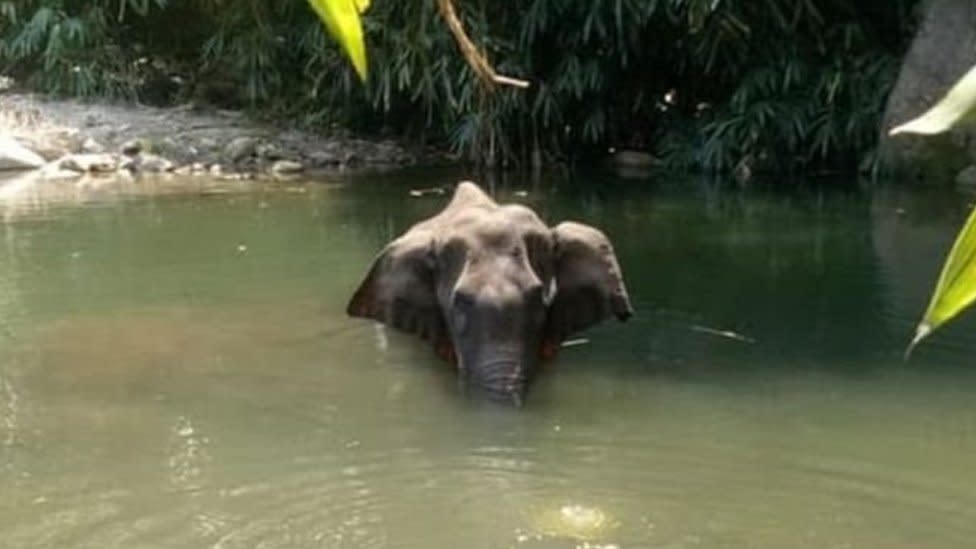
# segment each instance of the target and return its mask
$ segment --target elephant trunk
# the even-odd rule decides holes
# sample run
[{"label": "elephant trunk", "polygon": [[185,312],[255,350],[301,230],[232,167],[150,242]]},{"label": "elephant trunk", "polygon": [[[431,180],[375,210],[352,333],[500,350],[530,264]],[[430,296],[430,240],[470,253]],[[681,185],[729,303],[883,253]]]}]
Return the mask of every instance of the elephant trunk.
[{"label": "elephant trunk", "polygon": [[469,388],[493,400],[508,402],[520,405],[528,387],[530,379],[524,361],[520,359],[505,358],[501,359],[483,360],[470,363],[470,367],[463,367],[462,370],[465,374],[464,378]]}]

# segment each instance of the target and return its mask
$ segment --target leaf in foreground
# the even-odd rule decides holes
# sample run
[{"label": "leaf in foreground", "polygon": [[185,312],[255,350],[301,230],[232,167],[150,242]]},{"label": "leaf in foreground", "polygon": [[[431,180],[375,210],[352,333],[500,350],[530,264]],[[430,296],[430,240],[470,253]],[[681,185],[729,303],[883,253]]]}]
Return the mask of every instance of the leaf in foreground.
[{"label": "leaf in foreground", "polygon": [[958,81],[939,102],[921,116],[890,130],[889,135],[894,135],[905,133],[924,134],[928,135],[940,133],[955,127],[958,123],[971,118],[976,114],[976,65],[969,72]]},{"label": "leaf in foreground", "polygon": [[976,300],[976,208],[974,208],[965,225],[958,235],[945,263],[927,310],[922,320],[917,327],[915,336],[906,352],[906,358],[918,343],[943,324],[954,317]]},{"label": "leaf in foreground", "polygon": [[368,67],[360,15],[369,5],[369,0],[307,0],[325,24],[328,31],[339,43],[349,58],[361,80],[366,80]]}]

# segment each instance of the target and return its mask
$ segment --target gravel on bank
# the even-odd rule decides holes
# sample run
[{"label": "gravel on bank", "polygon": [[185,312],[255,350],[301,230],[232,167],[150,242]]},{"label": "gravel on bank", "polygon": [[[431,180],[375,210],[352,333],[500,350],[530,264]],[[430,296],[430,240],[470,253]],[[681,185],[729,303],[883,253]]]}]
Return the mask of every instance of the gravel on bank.
[{"label": "gravel on bank", "polygon": [[19,145],[22,150],[15,151],[0,145],[0,166],[6,149],[17,159],[39,157],[44,160],[41,166],[22,166],[26,170],[33,170],[39,180],[68,179],[88,173],[121,172],[128,174],[171,172],[182,175],[207,175],[227,178],[284,177],[308,171],[335,172],[362,169],[387,169],[416,164],[422,160],[395,141],[358,139],[340,131],[325,135],[279,127],[253,120],[241,112],[180,106],[164,108],[127,104],[88,103],[76,100],[58,100],[27,93],[4,92],[0,97],[0,144]]}]

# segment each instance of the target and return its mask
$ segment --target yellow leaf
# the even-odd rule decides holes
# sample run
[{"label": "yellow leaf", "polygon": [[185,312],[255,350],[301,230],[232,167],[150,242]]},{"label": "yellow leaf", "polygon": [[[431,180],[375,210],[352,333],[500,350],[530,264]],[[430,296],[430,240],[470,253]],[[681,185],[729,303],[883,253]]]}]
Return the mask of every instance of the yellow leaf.
[{"label": "yellow leaf", "polygon": [[359,16],[369,5],[369,0],[308,0],[310,4],[324,23],[329,32],[340,44],[362,80],[366,79],[368,68],[361,21]]},{"label": "yellow leaf", "polygon": [[910,354],[913,348],[928,335],[973,303],[976,298],[976,208],[970,214],[966,223],[958,235],[944,265],[927,310],[916,330],[916,334],[906,353]]},{"label": "yellow leaf", "polygon": [[976,67],[972,67],[965,76],[957,82],[939,102],[921,116],[890,130],[889,135],[895,135],[903,133],[925,134],[929,135],[944,132],[954,127],[962,121],[972,118],[976,110]]}]

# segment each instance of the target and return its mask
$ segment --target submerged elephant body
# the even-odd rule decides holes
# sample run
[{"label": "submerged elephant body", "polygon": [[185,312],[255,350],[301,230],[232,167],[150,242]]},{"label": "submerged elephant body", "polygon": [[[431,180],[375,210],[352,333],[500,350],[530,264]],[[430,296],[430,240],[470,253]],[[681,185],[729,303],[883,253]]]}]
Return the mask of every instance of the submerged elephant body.
[{"label": "submerged elephant body", "polygon": [[534,374],[540,358],[551,356],[566,337],[612,315],[624,321],[633,313],[611,242],[597,229],[569,221],[550,229],[531,209],[520,205],[499,205],[473,183],[463,182],[458,186],[450,203],[437,215],[418,223],[383,249],[349,303],[347,311],[351,316],[373,319],[430,341],[441,356],[455,361],[462,377],[495,396],[520,399]]}]

